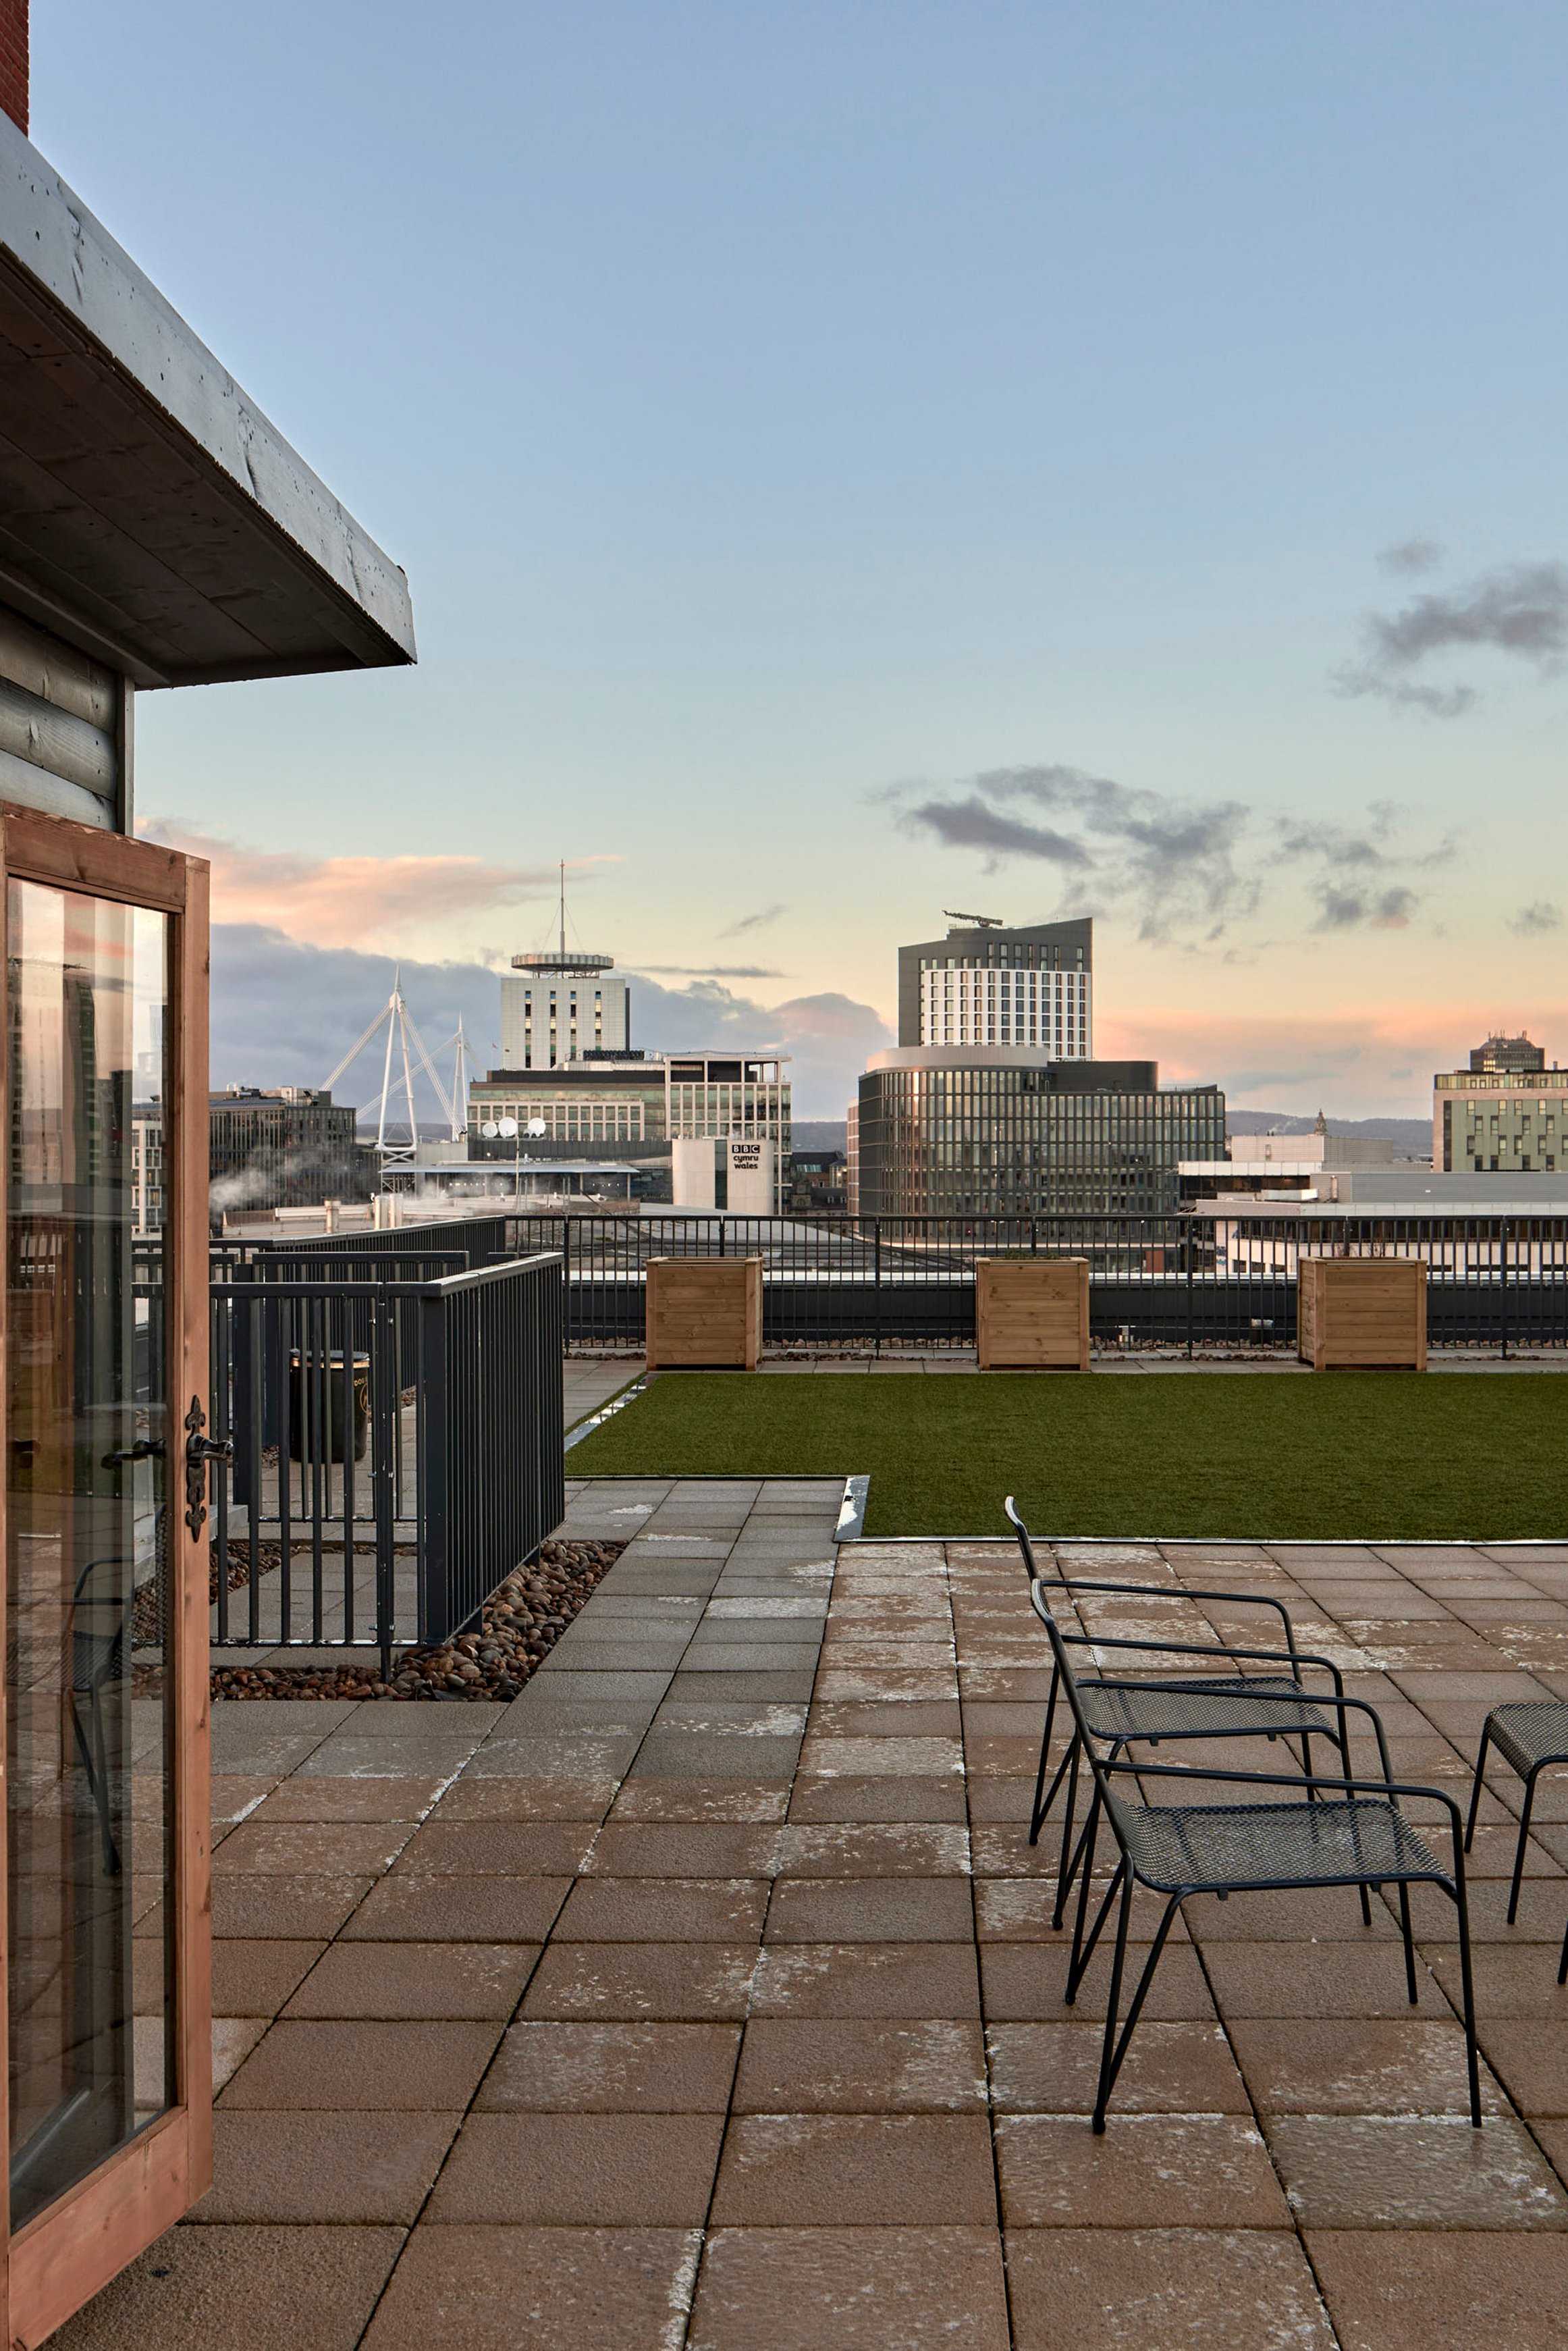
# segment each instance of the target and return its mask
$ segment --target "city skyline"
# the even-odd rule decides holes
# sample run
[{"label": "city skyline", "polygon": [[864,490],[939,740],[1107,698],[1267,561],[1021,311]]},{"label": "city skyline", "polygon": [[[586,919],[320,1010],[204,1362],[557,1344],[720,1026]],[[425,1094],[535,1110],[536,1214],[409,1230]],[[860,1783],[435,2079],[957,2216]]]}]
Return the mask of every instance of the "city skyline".
[{"label": "city skyline", "polygon": [[262,27],[171,5],[134,22],[90,0],[36,26],[38,139],[415,581],[421,666],[399,679],[250,688],[237,740],[233,688],[142,700],[137,730],[142,820],[234,843],[215,909],[277,1032],[313,984],[311,952],[402,955],[473,974],[546,929],[555,859],[570,861],[583,935],[670,997],[668,1017],[820,1055],[836,1095],[894,1016],[895,952],[955,902],[1029,924],[1091,911],[1100,929],[1099,1048],[1221,1084],[1238,1107],[1419,1115],[1437,1071],[1494,1026],[1564,1036],[1563,738],[1568,553],[1556,526],[1565,324],[1540,291],[1558,276],[1568,26],[1528,8],[1120,10],[674,11],[453,8],[434,61],[411,10],[322,17],[285,0]]}]

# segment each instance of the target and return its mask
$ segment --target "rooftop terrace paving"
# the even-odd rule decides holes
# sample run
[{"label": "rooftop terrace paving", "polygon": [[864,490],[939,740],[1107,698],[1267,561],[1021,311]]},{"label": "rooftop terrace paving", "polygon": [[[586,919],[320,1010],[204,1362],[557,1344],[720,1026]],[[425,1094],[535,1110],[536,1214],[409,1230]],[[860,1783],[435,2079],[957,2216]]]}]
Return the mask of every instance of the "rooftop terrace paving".
[{"label": "rooftop terrace paving", "polygon": [[[1450,1906],[1417,1895],[1421,1999],[1408,2008],[1394,1912],[1362,1927],[1354,1893],[1195,1900],[1163,1964],[1100,2140],[1088,2131],[1108,1955],[1097,1958],[1076,2011],[1064,2007],[1064,1939],[1049,1929],[1052,1829],[1033,1853],[1024,1839],[1046,1675],[1015,1552],[999,1542],[847,1545],[833,1564],[836,1482],[649,1480],[577,1485],[564,1533],[633,1539],[547,1664],[511,1706],[234,1704],[215,1708],[216,2185],[202,2206],[55,2338],[70,2351],[392,2351],[414,2343],[543,2351],[963,2350],[1371,2351],[1560,2345],[1568,2286],[1568,2001],[1554,1981],[1568,1895],[1568,1778],[1540,1790],[1519,1928],[1501,1923],[1520,1784],[1499,1767],[1471,1859],[1486,2126],[1468,2127]],[[1062,1551],[1083,1569],[1268,1591],[1384,1713],[1397,1772],[1463,1792],[1485,1711],[1502,1698],[1568,1694],[1568,1547],[1169,1546]],[[1235,1638],[1258,1633],[1257,1613],[1207,1607],[1204,1622]]]}]

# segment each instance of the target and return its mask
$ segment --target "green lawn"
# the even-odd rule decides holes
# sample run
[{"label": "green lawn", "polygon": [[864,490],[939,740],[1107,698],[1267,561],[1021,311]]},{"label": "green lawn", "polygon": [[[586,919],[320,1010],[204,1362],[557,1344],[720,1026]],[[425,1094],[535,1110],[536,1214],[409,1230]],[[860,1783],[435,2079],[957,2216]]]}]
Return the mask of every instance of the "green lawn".
[{"label": "green lawn", "polygon": [[1468,1374],[1172,1375],[746,1375],[694,1374],[662,1377],[567,1456],[570,1476],[870,1474],[867,1534],[1003,1533],[1002,1495],[1016,1492],[1033,1525],[1052,1535],[1489,1541],[1568,1536],[1563,1471],[1568,1446],[1568,1376]]}]

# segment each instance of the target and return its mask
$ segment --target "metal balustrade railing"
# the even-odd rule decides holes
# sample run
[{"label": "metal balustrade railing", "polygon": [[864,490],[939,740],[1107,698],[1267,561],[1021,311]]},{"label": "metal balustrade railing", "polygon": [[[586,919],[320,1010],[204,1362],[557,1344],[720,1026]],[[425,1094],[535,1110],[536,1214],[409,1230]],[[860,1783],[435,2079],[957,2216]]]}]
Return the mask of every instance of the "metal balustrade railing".
[{"label": "metal balustrade railing", "polygon": [[395,1645],[441,1641],[462,1627],[510,1572],[532,1554],[564,1515],[562,1262],[549,1254],[416,1277],[428,1261],[418,1251],[360,1253],[348,1273],[290,1253],[283,1263],[217,1266],[210,1290],[213,1437],[232,1446],[232,1458],[213,1466],[211,1499],[213,1642],[218,1650],[375,1650],[386,1674]]},{"label": "metal balustrade railing", "polygon": [[1033,1254],[1083,1257],[1090,1263],[1091,1332],[1097,1346],[1289,1352],[1295,1348],[1297,1270],[1303,1255],[1419,1257],[1428,1267],[1428,1343],[1435,1347],[1568,1347],[1568,1216],[1393,1216],[1326,1209],[1322,1215],[1170,1214],[943,1218],[773,1218],[644,1209],[641,1213],[522,1215],[505,1219],[509,1248],[557,1252],[562,1259],[566,1346],[585,1352],[642,1349],[646,1266],[651,1257],[753,1255],[763,1259],[764,1346],[805,1350],[971,1347],[974,1338],[973,1263],[978,1257]]}]

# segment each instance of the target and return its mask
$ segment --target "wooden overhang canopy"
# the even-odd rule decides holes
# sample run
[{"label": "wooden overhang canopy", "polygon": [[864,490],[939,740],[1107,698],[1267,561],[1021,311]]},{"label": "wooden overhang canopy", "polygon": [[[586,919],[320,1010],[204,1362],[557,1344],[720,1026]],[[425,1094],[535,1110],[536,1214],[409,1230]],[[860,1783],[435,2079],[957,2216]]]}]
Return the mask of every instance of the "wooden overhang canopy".
[{"label": "wooden overhang canopy", "polygon": [[416,656],[406,576],[365,533],[18,129],[0,116],[0,601],[143,688],[410,664]]}]

